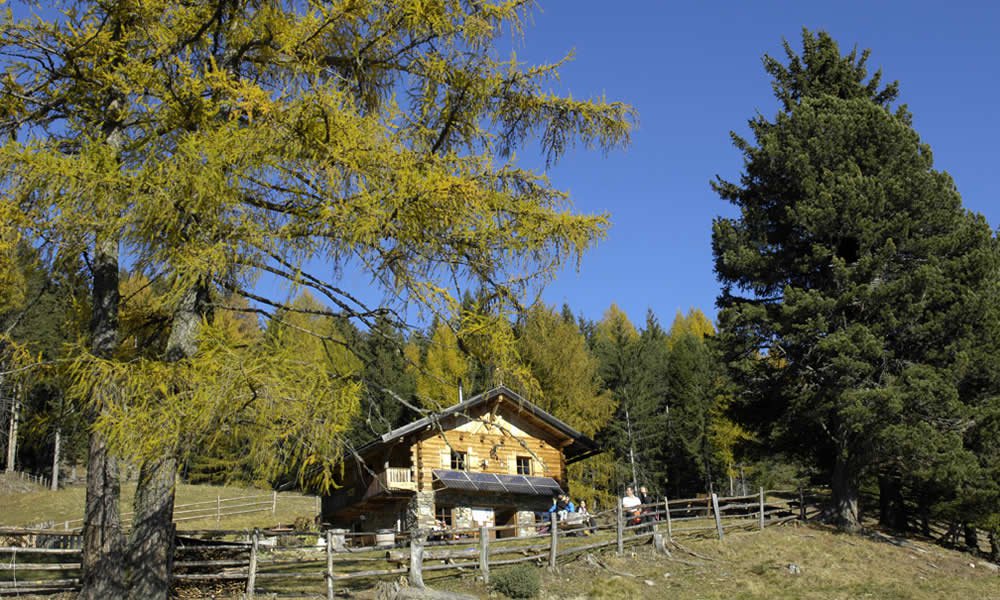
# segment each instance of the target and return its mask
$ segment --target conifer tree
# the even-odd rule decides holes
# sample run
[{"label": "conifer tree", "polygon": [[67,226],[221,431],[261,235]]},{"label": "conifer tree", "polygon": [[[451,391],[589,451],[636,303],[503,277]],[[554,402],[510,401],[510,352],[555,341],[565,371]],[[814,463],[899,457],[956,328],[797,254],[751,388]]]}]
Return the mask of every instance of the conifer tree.
[{"label": "conifer tree", "polygon": [[[521,358],[537,383],[536,391],[526,396],[534,403],[584,434],[592,437],[605,427],[615,413],[615,401],[611,392],[603,388],[598,373],[599,363],[590,351],[571,313],[565,305],[561,315],[551,308],[539,303],[528,311],[520,328],[517,347]],[[614,496],[614,455],[602,454],[568,466],[569,485],[574,498],[609,506]]]},{"label": "conifer tree", "polygon": [[518,345],[519,353],[540,387],[540,395],[530,397],[534,403],[588,436],[592,436],[606,424],[613,414],[614,406],[610,392],[601,388],[598,373],[598,362],[590,352],[574,320],[567,321],[548,306],[539,304],[529,310],[520,329]]},{"label": "conifer tree", "polygon": [[409,372],[415,381],[415,396],[420,407],[430,411],[438,411],[458,402],[459,387],[467,378],[470,368],[468,356],[459,349],[458,338],[449,324],[440,321],[433,324],[425,343],[420,345],[413,341],[406,347],[405,355],[409,363]]},{"label": "conifer tree", "polygon": [[672,476],[668,467],[667,454],[669,441],[668,428],[670,414],[668,370],[669,360],[669,339],[652,310],[648,310],[645,324],[635,344],[635,357],[632,407],[637,435],[639,463],[642,467],[643,476],[640,482],[654,491],[664,491]]},{"label": "conifer tree", "polygon": [[352,441],[359,445],[410,421],[417,416],[400,398],[412,404],[415,391],[414,374],[409,370],[404,352],[406,345],[403,334],[391,319],[378,315],[372,328],[364,334],[360,345],[359,356],[364,365],[364,389],[361,410],[352,429]]},{"label": "conifer tree", "polygon": [[645,426],[649,421],[649,407],[640,404],[637,360],[639,347],[639,333],[624,312],[616,304],[612,304],[593,328],[592,348],[600,366],[598,372],[604,387],[611,391],[617,408],[614,417],[600,433],[598,439],[608,451],[613,453],[618,471],[615,478],[615,487],[620,488],[627,484],[636,486],[647,478],[646,430]]},{"label": "conifer tree", "polygon": [[[15,309],[0,313],[0,345],[5,341],[19,346],[37,364],[23,373],[19,384],[23,392],[20,405],[21,439],[19,444],[20,464],[34,472],[52,471],[53,481],[58,482],[58,466],[67,456],[74,459],[80,456],[81,432],[79,409],[65,396],[66,385],[57,366],[64,355],[66,345],[75,341],[85,330],[86,282],[81,274],[81,264],[70,257],[61,257],[51,266],[40,261],[39,252],[23,242],[17,248],[16,267],[23,278],[23,303]],[[10,398],[9,394],[0,389],[0,398]],[[0,375],[0,387],[4,377]]]},{"label": "conifer tree", "polygon": [[892,108],[899,88],[895,82],[882,87],[880,72],[867,76],[868,51],[843,54],[829,34],[804,32],[801,55],[785,44],[787,63],[768,56],[763,60],[781,109],[771,121],[762,115],[750,120],[753,142],[732,135],[746,162],[739,183],[717,181],[715,188],[740,211],[736,218],[717,218],[713,232],[715,267],[724,288],[719,298],[721,342],[741,383],[749,390],[767,388],[772,441],[806,452],[826,470],[833,489],[832,521],[849,530],[858,526],[858,487],[863,477],[891,464],[912,471],[920,460],[912,445],[927,439],[953,467],[967,461],[962,432],[972,398],[961,396],[967,357],[983,312],[981,298],[996,270],[990,232],[982,218],[965,212],[951,177],[933,169],[932,154],[913,129],[906,107]]},{"label": "conifer tree", "polygon": [[[622,103],[564,98],[545,89],[561,63],[530,66],[500,57],[494,43],[501,33],[519,30],[529,11],[525,2],[344,2],[280,4],[220,1],[93,2],[80,0],[49,21],[6,10],[0,23],[0,54],[5,74],[0,102],[4,196],[0,252],[17,236],[41,233],[64,253],[87,253],[93,270],[91,348],[75,362],[75,387],[89,403],[96,432],[92,443],[83,564],[84,598],[117,598],[125,594],[117,506],[118,489],[114,452],[141,450],[147,460],[137,493],[138,520],[150,526],[132,539],[132,595],[165,598],[170,577],[167,544],[176,467],[185,439],[175,428],[137,427],[129,415],[145,415],[169,423],[191,418],[190,399],[204,399],[203,410],[242,407],[247,385],[221,388],[202,378],[218,374],[208,355],[229,365],[217,334],[206,330],[216,299],[233,293],[255,301],[255,309],[273,317],[284,298],[259,293],[254,284],[263,273],[315,290],[331,315],[354,319],[364,326],[408,301],[433,314],[454,318],[460,297],[450,286],[456,280],[486,286],[498,300],[496,310],[507,310],[603,235],[608,219],[566,212],[565,196],[543,176],[513,163],[514,151],[535,138],[550,164],[577,142],[607,150],[628,142],[633,109]],[[119,361],[119,253],[123,244],[146,275],[160,281],[159,299],[171,321],[160,365]],[[385,293],[385,302],[367,305],[339,277],[347,268],[361,272]],[[206,389],[228,390],[242,401],[214,405],[201,392]],[[260,371],[276,377],[303,375],[286,362]],[[139,395],[137,412],[120,410],[125,391]],[[129,436],[142,429],[160,434],[144,443]],[[218,422],[198,415],[199,427]]]}]

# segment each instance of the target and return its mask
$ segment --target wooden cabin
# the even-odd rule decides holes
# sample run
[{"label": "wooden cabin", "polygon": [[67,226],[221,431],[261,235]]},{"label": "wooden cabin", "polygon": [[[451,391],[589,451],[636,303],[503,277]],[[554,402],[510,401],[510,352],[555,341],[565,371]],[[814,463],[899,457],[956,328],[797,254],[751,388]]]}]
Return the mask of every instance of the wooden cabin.
[{"label": "wooden cabin", "polygon": [[515,526],[498,534],[500,538],[534,531],[535,513],[549,509],[553,496],[567,490],[566,465],[600,452],[595,442],[505,387],[501,386],[387,433],[358,450],[355,457],[345,465],[345,485],[323,499],[322,518],[330,526],[366,532],[389,528],[399,531],[416,526],[432,530],[486,526]]}]

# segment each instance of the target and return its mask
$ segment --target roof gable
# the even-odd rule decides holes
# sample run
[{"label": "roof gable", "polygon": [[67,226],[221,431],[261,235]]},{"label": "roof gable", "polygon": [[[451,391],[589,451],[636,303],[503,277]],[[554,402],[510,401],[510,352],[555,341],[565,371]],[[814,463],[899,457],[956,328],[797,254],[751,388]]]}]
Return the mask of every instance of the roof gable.
[{"label": "roof gable", "polygon": [[430,415],[384,434],[369,446],[379,445],[394,441],[406,435],[427,429],[436,428],[444,430],[471,428],[509,428],[508,432],[523,431],[526,425],[537,431],[529,434],[552,442],[557,447],[562,447],[568,464],[600,452],[599,446],[591,439],[525,399],[505,386],[499,386],[450,407],[438,413]]}]

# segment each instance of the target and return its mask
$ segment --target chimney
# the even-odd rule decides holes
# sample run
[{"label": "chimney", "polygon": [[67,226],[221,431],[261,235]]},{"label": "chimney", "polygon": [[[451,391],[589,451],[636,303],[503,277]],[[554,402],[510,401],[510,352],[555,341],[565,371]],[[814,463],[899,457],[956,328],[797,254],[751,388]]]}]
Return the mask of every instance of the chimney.
[{"label": "chimney", "polygon": [[463,392],[462,381],[460,378],[458,381],[458,402],[460,405],[463,401]]}]

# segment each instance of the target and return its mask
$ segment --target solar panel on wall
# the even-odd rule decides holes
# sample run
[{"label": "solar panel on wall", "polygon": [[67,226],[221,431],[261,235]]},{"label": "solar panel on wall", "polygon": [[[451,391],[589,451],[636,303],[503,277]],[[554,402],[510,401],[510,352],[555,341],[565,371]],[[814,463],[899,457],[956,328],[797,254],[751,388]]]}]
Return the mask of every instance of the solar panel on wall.
[{"label": "solar panel on wall", "polygon": [[529,477],[530,484],[534,487],[537,493],[543,495],[553,495],[563,493],[563,491],[559,485],[554,479],[546,477]]},{"label": "solar panel on wall", "polygon": [[467,473],[463,471],[442,470],[433,470],[433,474],[444,487],[456,489],[460,489],[473,491],[477,491],[478,487],[474,482],[470,480]]},{"label": "solar panel on wall", "polygon": [[495,474],[487,473],[468,473],[469,477],[476,485],[480,491],[493,492],[507,492],[506,488],[500,481]]},{"label": "solar panel on wall", "polygon": [[497,477],[510,493],[527,494],[536,494],[535,490],[524,476],[516,475],[498,475]]},{"label": "solar panel on wall", "polygon": [[547,477],[536,477],[439,469],[432,471],[437,483],[446,488],[493,493],[511,493],[550,496],[563,493],[561,487],[554,479]]}]

